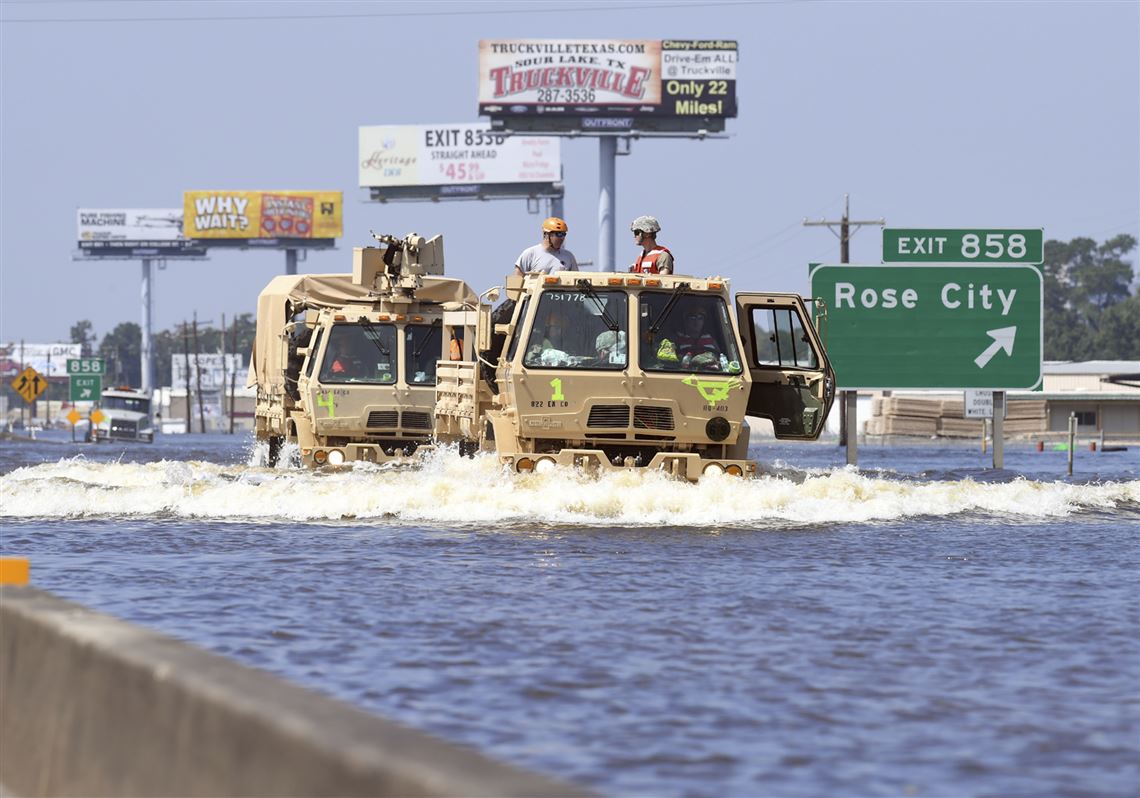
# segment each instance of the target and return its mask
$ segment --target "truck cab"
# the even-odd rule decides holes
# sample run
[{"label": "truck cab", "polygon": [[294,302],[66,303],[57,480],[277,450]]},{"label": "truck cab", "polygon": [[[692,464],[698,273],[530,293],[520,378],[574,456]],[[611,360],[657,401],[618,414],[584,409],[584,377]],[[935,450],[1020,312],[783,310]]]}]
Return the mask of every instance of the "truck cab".
[{"label": "truck cab", "polygon": [[776,438],[817,439],[834,396],[834,376],[803,300],[795,294],[741,293],[733,305],[726,280],[678,275],[619,275],[607,272],[560,272],[507,279],[507,294],[515,303],[509,322],[494,324],[488,311],[474,318],[478,339],[488,347],[484,381],[454,364],[440,381],[436,431],[440,438],[459,437],[461,446],[493,450],[517,471],[542,470],[558,464],[598,469],[651,468],[694,480],[707,473],[754,474],[757,464],[747,458],[749,431],[746,414],[771,419]]},{"label": "truck cab", "polygon": [[103,419],[92,426],[93,438],[96,443],[108,441],[130,441],[152,443],[154,439],[154,431],[151,413],[151,398],[149,393],[126,386],[119,386],[112,389],[102,391],[99,408]]}]

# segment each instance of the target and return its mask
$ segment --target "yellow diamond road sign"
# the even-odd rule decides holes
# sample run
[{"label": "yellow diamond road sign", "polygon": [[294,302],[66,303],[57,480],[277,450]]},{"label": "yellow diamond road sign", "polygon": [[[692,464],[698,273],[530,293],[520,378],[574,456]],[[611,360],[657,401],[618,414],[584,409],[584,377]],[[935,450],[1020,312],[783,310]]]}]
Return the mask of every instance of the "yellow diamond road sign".
[{"label": "yellow diamond road sign", "polygon": [[75,426],[83,417],[78,411],[73,408],[67,415],[66,418]]},{"label": "yellow diamond road sign", "polygon": [[12,387],[26,402],[31,403],[46,390],[48,383],[47,378],[29,366],[13,379],[10,383]]},{"label": "yellow diamond road sign", "polygon": [[90,415],[91,420],[96,424],[102,423],[106,417],[100,410],[96,409]]}]

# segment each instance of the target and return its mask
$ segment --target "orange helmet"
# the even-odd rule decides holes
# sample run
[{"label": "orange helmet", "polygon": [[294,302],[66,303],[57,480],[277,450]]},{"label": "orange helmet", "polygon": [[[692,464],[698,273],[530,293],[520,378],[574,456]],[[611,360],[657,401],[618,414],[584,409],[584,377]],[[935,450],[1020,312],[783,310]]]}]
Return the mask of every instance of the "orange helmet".
[{"label": "orange helmet", "polygon": [[545,219],[542,225],[542,230],[545,232],[559,232],[564,233],[568,232],[568,227],[566,223],[563,219],[556,217],[550,217]]}]

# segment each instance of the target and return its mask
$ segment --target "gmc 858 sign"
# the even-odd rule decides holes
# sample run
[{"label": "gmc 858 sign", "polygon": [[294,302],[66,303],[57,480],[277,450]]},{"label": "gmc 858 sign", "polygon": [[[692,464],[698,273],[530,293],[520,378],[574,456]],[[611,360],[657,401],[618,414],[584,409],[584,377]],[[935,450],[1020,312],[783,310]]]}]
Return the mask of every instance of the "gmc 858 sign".
[{"label": "gmc 858 sign", "polygon": [[479,113],[490,116],[495,127],[537,131],[582,129],[643,130],[723,130],[725,118],[736,117],[736,81],[737,41],[724,40],[484,40],[480,42],[479,71]]}]

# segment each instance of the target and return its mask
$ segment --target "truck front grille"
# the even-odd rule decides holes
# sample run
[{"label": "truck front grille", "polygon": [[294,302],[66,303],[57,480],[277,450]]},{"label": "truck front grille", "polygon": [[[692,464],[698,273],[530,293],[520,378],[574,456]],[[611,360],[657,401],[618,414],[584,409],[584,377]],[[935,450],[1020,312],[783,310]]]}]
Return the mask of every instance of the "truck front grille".
[{"label": "truck front grille", "polygon": [[136,436],[138,431],[138,423],[134,420],[129,420],[112,418],[110,422],[110,435],[113,437],[123,436],[132,438]]},{"label": "truck front grille", "polygon": [[634,425],[635,429],[658,430],[674,430],[674,420],[671,408],[654,406],[639,406],[634,409]]},{"label": "truck front grille", "polygon": [[630,409],[627,405],[595,405],[590,412],[587,423],[587,427],[629,427]]},{"label": "truck front grille", "polygon": [[432,429],[432,418],[430,413],[422,412],[404,411],[402,419],[402,427],[409,429],[421,429],[428,430]]},{"label": "truck front grille", "polygon": [[372,411],[369,413],[366,426],[369,428],[394,428],[398,427],[398,412],[393,410],[391,411]]}]

